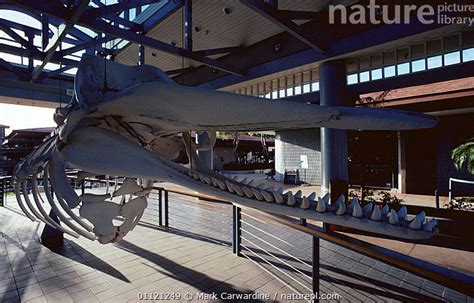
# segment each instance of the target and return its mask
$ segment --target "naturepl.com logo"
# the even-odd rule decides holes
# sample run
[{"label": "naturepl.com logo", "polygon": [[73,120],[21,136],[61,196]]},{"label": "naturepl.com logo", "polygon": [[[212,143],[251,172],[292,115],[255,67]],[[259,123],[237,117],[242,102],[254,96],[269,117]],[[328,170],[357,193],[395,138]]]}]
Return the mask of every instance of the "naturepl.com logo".
[{"label": "naturepl.com logo", "polygon": [[366,6],[358,4],[347,7],[343,5],[329,5],[329,23],[333,24],[337,23],[342,24],[408,24],[412,22],[413,18],[417,18],[420,23],[425,24],[459,24],[471,26],[474,24],[474,3],[470,4],[462,4],[445,2],[437,5],[425,4],[416,5],[412,4],[400,5],[399,4],[393,5],[377,4],[375,0],[370,0]]}]

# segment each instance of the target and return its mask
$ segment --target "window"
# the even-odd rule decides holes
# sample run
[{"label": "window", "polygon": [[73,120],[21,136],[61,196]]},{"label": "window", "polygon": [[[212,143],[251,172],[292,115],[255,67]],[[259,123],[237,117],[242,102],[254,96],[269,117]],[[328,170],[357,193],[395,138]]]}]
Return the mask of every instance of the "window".
[{"label": "window", "polygon": [[382,78],[382,69],[379,68],[379,69],[372,70],[371,73],[371,79],[373,80],[377,80]]},{"label": "window", "polygon": [[291,88],[287,88],[286,91],[286,95],[289,96],[293,96],[293,87],[289,87]]},{"label": "window", "polygon": [[271,94],[271,99],[278,99],[278,91],[273,91]]},{"label": "window", "polygon": [[438,55],[440,56],[431,57],[427,59],[428,63],[428,69],[437,68],[442,66],[442,56]]},{"label": "window", "polygon": [[397,75],[399,75],[408,74],[410,71],[410,64],[408,63],[397,64]]},{"label": "window", "polygon": [[412,72],[416,72],[426,70],[426,60],[424,59],[420,59],[422,60],[417,60],[412,62],[411,64]]},{"label": "window", "polygon": [[367,72],[363,72],[359,74],[360,80],[360,82],[365,82],[370,81],[370,76],[369,71],[365,71]]},{"label": "window", "polygon": [[301,94],[302,93],[301,91],[301,87],[302,86],[299,85],[295,86],[295,89],[294,94],[297,95]]},{"label": "window", "polygon": [[395,76],[396,72],[395,74],[395,66],[389,66],[384,68],[384,73],[385,77],[391,77]]},{"label": "window", "polygon": [[306,84],[304,84],[303,87],[303,93],[309,93],[310,91],[310,84],[308,83]]},{"label": "window", "polygon": [[461,62],[460,53],[461,52],[458,51],[454,52],[448,53],[444,55],[444,65],[447,66],[460,63]]},{"label": "window", "polygon": [[316,91],[319,91],[319,82],[312,82],[311,85],[311,90],[312,92]]},{"label": "window", "polygon": [[471,48],[463,50],[463,62],[473,61],[474,59],[474,48]]},{"label": "window", "polygon": [[282,98],[286,96],[285,92],[287,91],[284,89],[280,89],[279,92],[279,97]]},{"label": "window", "polygon": [[352,74],[347,76],[347,81],[348,85],[358,83],[358,75],[356,74]]}]

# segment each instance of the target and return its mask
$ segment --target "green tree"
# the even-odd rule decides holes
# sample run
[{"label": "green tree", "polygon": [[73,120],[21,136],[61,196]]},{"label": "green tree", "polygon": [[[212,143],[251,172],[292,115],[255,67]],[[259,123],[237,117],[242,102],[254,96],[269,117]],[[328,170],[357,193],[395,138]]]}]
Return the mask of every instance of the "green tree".
[{"label": "green tree", "polygon": [[457,170],[462,170],[465,164],[469,173],[474,175],[474,138],[471,138],[465,143],[457,147],[452,151],[451,156],[454,162],[454,164]]}]

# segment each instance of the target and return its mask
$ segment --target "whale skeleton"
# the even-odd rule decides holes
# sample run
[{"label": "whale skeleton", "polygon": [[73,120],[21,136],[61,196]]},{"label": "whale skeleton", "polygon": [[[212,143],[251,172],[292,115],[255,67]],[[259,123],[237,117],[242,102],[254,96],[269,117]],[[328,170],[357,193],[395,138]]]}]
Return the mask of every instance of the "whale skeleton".
[{"label": "whale skeleton", "polygon": [[[370,204],[362,207],[356,198],[349,203],[343,195],[333,203],[329,204],[329,194],[320,197],[315,193],[305,196],[299,191],[295,194],[254,184],[245,179],[242,183],[207,169],[196,155],[196,151],[212,149],[215,142],[214,131],[240,131],[281,130],[325,127],[343,129],[398,130],[429,128],[437,124],[436,118],[426,115],[403,111],[369,108],[319,106],[279,100],[271,100],[219,91],[178,85],[159,69],[151,66],[126,66],[97,57],[84,55],[75,78],[75,94],[67,107],[57,109],[54,117],[58,126],[50,136],[16,167],[13,180],[19,205],[29,220],[38,220],[74,237],[81,236],[104,243],[117,242],[137,225],[147,205],[147,200],[154,181],[171,182],[201,193],[217,197],[239,205],[271,213],[326,222],[388,236],[409,239],[426,239],[437,233],[437,220],[426,218],[424,211],[409,220],[405,206],[397,210]],[[98,195],[89,193],[79,196],[71,187],[66,174],[66,167],[79,168],[81,176],[105,175],[126,177],[124,183],[111,194]],[[43,181],[46,200],[63,225],[58,224],[49,217],[43,206],[45,203],[38,189],[38,177]],[[190,131],[208,132],[208,140],[200,145],[191,141]],[[187,153],[189,165],[182,165],[175,161],[181,153]],[[31,182],[33,202],[28,195],[27,182]]]}]

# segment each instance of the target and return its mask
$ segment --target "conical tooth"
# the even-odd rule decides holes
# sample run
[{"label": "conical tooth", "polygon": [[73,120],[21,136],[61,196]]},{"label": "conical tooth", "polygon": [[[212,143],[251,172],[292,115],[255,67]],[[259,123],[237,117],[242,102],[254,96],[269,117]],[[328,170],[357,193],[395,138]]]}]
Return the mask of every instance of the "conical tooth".
[{"label": "conical tooth", "polygon": [[225,180],[225,183],[227,187],[227,190],[231,193],[235,193],[234,187],[232,185],[229,181]]},{"label": "conical tooth", "polygon": [[290,206],[295,206],[296,202],[295,198],[292,192],[290,190],[287,194],[286,192],[287,198],[287,205]]},{"label": "conical tooth", "polygon": [[385,204],[380,211],[382,216],[384,216],[388,214],[390,210],[388,205],[386,204]]},{"label": "conical tooth", "polygon": [[302,191],[300,190],[298,190],[294,195],[295,198],[301,198],[302,196]]},{"label": "conical tooth", "polygon": [[282,204],[284,203],[284,199],[282,195],[280,193],[276,192],[272,192],[274,196],[275,200],[277,204]]},{"label": "conical tooth", "polygon": [[248,188],[244,186],[242,187],[241,188],[243,192],[247,198],[252,199],[255,197],[253,193],[250,189],[251,188]]},{"label": "conical tooth", "polygon": [[308,199],[311,200],[315,200],[316,198],[316,194],[317,196],[316,192],[312,192],[309,196],[308,194]]},{"label": "conical tooth", "polygon": [[372,219],[370,220],[376,221],[380,221],[381,219],[381,212],[380,208],[376,205],[375,206],[373,209],[373,211],[370,218]]},{"label": "conical tooth", "polygon": [[260,192],[264,198],[266,202],[274,202],[275,200],[273,196],[274,195],[272,195],[266,191],[265,190],[261,190]]},{"label": "conical tooth", "polygon": [[407,214],[407,210],[406,206],[402,206],[399,210],[397,214],[398,214],[399,219],[407,220],[406,219]]},{"label": "conical tooth", "polygon": [[217,179],[213,177],[211,177],[212,182],[213,180],[213,185],[216,187],[218,187],[222,190],[227,190],[226,184],[221,180]]},{"label": "conical tooth", "polygon": [[353,205],[352,216],[357,218],[361,218],[363,216],[363,212],[358,200],[357,198],[357,200],[353,200]]},{"label": "conical tooth", "polygon": [[399,218],[397,212],[393,209],[391,209],[389,214],[388,217],[388,222],[393,225],[398,225],[399,223]]},{"label": "conical tooth", "polygon": [[322,213],[326,211],[326,202],[320,197],[318,197],[318,202],[317,204],[316,211]]},{"label": "conical tooth", "polygon": [[244,195],[245,197],[245,194],[241,187],[235,184],[230,183],[234,190],[237,194],[238,195],[243,197]]},{"label": "conical tooth", "polygon": [[254,188],[250,188],[252,192],[256,198],[256,199],[260,201],[264,200],[264,198],[260,191],[259,190]]},{"label": "conical tooth", "polygon": [[244,178],[239,181],[240,180],[237,180],[238,182],[243,184],[247,184],[248,180],[245,176]]},{"label": "conical tooth", "polygon": [[324,204],[329,204],[330,196],[329,192],[328,194],[327,192],[321,199],[326,203]]},{"label": "conical tooth", "polygon": [[202,174],[199,174],[199,177],[202,182],[210,185],[211,183],[212,185],[212,182],[210,178],[210,177],[207,176]]},{"label": "conical tooth", "polygon": [[336,200],[335,205],[338,205],[342,203],[345,204],[345,197],[344,195],[340,195],[338,199]]},{"label": "conical tooth", "polygon": [[425,231],[432,232],[433,230],[433,228],[431,224],[431,221],[426,221],[428,222],[424,223],[422,227],[423,231]]},{"label": "conical tooth", "polygon": [[[341,200],[341,202],[339,202],[338,207],[335,213],[337,214],[335,215],[344,215],[346,211],[346,207],[345,202]],[[344,197],[342,194],[341,197]]]},{"label": "conical tooth", "polygon": [[251,179],[245,184],[250,185],[254,182],[254,179]]},{"label": "conical tooth", "polygon": [[198,180],[196,181],[200,180],[199,175],[195,173],[192,173],[192,177],[196,180]]},{"label": "conical tooth", "polygon": [[230,177],[232,180],[236,180],[237,182],[238,177],[239,176],[235,175]]},{"label": "conical tooth", "polygon": [[422,211],[410,222],[409,227],[412,229],[419,229],[421,228],[423,223],[425,219],[425,213],[426,212]]},{"label": "conical tooth", "polygon": [[263,183],[259,183],[253,186],[260,189],[266,189],[265,184],[266,184],[264,181]]},{"label": "conical tooth", "polygon": [[354,207],[355,203],[359,203],[359,201],[357,197],[356,197],[352,199],[350,205],[346,208],[351,212],[352,212]]},{"label": "conical tooth", "polygon": [[303,197],[300,206],[301,209],[308,209],[310,206],[310,202],[308,198],[307,197]]},{"label": "conical tooth", "polygon": [[274,191],[278,192],[278,193],[282,194],[284,190],[282,187],[276,187]]},{"label": "conical tooth", "polygon": [[193,173],[191,171],[187,171],[186,173],[188,176],[193,178]]},{"label": "conical tooth", "polygon": [[373,207],[373,203],[369,203],[365,205],[362,209],[364,214],[366,214],[367,216],[371,216],[370,215],[372,212]]}]

